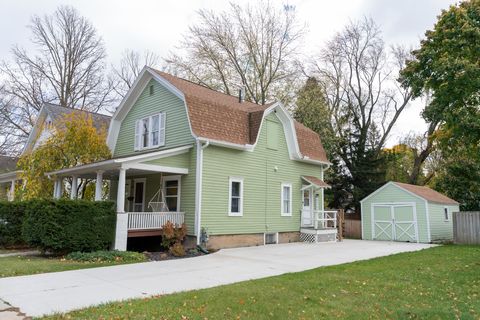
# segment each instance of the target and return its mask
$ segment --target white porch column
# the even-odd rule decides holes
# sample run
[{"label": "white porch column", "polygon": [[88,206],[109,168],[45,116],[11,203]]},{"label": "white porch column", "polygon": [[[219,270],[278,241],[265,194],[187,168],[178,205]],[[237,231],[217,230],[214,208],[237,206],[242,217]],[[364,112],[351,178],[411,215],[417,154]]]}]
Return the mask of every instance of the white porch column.
[{"label": "white porch column", "polygon": [[58,185],[58,190],[57,190],[58,192],[57,199],[60,199],[62,197],[64,186],[64,182],[63,178],[59,178],[58,184],[59,186]]},{"label": "white porch column", "polygon": [[128,214],[124,212],[125,194],[126,172],[126,168],[119,168],[119,175],[117,193],[117,214],[116,229],[114,249],[121,251],[126,251],[127,246],[128,230]]},{"label": "white porch column", "polygon": [[15,180],[12,180],[11,182],[10,193],[9,197],[9,201],[14,201],[15,195]]},{"label": "white porch column", "polygon": [[77,198],[78,184],[78,177],[76,176],[72,176],[72,180],[71,191],[70,197],[72,200]]},{"label": "white porch column", "polygon": [[56,179],[55,178],[54,183],[53,198],[56,199],[57,197],[58,191],[57,193],[58,185],[58,180]]},{"label": "white porch column", "polygon": [[95,201],[99,201],[102,200],[102,196],[103,178],[103,172],[104,171],[100,170],[98,171],[97,172],[96,180],[95,197]]}]

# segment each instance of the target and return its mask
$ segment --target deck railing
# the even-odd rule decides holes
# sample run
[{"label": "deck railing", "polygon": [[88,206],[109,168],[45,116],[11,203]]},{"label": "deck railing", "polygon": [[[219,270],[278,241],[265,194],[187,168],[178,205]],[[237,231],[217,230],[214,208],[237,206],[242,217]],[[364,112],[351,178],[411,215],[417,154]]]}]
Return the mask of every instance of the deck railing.
[{"label": "deck railing", "polygon": [[164,224],[169,221],[176,225],[180,225],[184,223],[184,212],[128,212],[128,230],[140,230],[157,229],[161,229]]},{"label": "deck railing", "polygon": [[337,211],[330,211],[314,210],[314,228],[317,229],[336,229],[337,227]]}]

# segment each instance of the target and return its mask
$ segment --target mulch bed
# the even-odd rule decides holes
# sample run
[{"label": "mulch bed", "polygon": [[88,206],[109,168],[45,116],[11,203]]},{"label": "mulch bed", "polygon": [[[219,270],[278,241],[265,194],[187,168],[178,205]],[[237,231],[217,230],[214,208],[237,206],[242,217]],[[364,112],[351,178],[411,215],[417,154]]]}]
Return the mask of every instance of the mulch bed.
[{"label": "mulch bed", "polygon": [[185,256],[179,257],[174,256],[168,252],[163,251],[155,252],[143,252],[147,258],[151,261],[161,261],[165,260],[178,259],[195,257],[204,255],[206,254],[196,249],[189,249],[191,250],[186,250],[186,252]]}]

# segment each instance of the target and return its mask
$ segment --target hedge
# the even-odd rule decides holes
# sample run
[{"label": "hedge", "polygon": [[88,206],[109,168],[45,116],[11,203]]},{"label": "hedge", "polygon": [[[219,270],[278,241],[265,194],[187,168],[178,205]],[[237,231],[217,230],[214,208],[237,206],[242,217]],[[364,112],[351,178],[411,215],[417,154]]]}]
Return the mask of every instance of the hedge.
[{"label": "hedge", "polygon": [[22,231],[23,238],[31,246],[36,247],[44,251],[51,251],[57,253],[67,253],[76,251],[87,252],[109,249],[114,239],[116,216],[114,203],[109,201],[101,202],[94,202],[82,200],[43,200],[37,199],[25,202],[25,214]]},{"label": "hedge", "polygon": [[0,201],[0,246],[5,247],[9,247],[21,245],[25,244],[24,238],[22,236],[22,226],[24,218],[25,204],[24,202],[14,202]]}]

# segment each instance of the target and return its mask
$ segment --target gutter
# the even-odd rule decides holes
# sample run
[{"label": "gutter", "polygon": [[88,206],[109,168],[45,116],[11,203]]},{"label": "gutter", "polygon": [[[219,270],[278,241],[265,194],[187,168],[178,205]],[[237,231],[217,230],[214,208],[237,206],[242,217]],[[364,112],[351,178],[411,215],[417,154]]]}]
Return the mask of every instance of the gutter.
[{"label": "gutter", "polygon": [[[208,140],[197,138],[196,145],[197,145],[196,162],[196,178],[195,201],[195,209],[196,223],[195,227],[196,227],[195,233],[197,238],[197,245],[201,244],[200,238],[201,234],[201,209],[202,201],[203,167],[203,150],[210,145],[210,141]],[[202,141],[204,143],[202,146]]]}]

